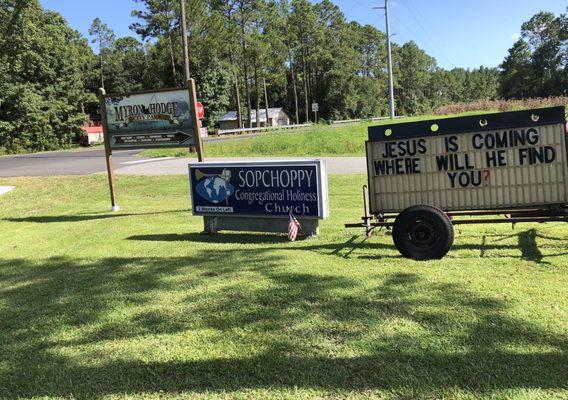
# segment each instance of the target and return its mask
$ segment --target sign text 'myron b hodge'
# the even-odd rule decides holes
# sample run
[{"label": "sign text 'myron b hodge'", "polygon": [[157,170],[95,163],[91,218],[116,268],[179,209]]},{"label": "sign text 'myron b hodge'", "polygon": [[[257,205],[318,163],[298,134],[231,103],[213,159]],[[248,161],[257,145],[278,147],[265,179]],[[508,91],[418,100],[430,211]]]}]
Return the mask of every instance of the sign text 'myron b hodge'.
[{"label": "sign text 'myron b hodge'", "polygon": [[115,121],[119,122],[150,119],[163,119],[164,115],[170,116],[176,118],[180,116],[179,106],[179,102],[175,101],[170,102],[152,103],[146,105],[142,104],[126,105],[120,105],[114,106],[114,111]]}]

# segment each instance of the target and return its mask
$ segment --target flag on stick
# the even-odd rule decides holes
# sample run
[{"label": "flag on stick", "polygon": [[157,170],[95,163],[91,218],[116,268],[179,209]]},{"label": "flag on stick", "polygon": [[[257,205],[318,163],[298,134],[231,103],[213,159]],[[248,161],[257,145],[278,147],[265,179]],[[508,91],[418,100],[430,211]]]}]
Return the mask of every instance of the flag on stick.
[{"label": "flag on stick", "polygon": [[290,241],[295,241],[297,237],[298,233],[298,232],[301,228],[299,221],[295,218],[291,211],[289,211],[289,218],[288,233],[288,237]]}]

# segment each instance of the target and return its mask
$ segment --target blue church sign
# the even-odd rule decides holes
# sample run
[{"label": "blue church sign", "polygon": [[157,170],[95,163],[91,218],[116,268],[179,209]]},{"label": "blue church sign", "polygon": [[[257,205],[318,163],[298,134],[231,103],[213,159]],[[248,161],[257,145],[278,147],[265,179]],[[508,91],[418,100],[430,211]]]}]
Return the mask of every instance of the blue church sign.
[{"label": "blue church sign", "polygon": [[189,170],[193,210],[193,215],[212,216],[242,216],[287,217],[290,211],[297,217],[306,218],[326,218],[328,214],[327,181],[324,162],[319,160],[308,160],[304,161],[267,161],[203,163],[189,164]]}]

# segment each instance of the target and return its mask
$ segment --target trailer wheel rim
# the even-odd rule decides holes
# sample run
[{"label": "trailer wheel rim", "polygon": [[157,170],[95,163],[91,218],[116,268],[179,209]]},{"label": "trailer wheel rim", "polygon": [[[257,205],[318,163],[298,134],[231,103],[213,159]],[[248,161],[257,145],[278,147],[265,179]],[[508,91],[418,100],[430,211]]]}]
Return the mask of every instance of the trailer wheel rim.
[{"label": "trailer wheel rim", "polygon": [[418,220],[413,222],[410,226],[409,233],[409,238],[413,245],[420,247],[430,247],[435,244],[437,239],[437,235],[435,227],[428,221],[424,220]]}]

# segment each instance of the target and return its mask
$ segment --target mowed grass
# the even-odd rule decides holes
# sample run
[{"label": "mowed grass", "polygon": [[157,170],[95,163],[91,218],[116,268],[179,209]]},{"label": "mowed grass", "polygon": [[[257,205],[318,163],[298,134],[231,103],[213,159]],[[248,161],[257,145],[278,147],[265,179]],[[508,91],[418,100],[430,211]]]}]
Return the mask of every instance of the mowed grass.
[{"label": "mowed grass", "polygon": [[[207,157],[250,157],[273,156],[331,156],[364,155],[365,151],[364,147],[367,134],[368,123],[359,123],[342,126],[321,125],[303,129],[267,133],[254,137],[233,137],[229,140],[220,142],[205,142],[205,153]],[[188,157],[192,156],[186,148],[170,149],[152,149],[143,151],[142,155],[148,157],[164,157],[168,156],[181,157]]]},{"label": "mowed grass", "polygon": [[14,185],[16,189],[0,198],[0,398],[186,399],[201,398],[221,399],[358,398],[401,399],[544,399],[568,397],[568,228],[565,224],[477,226],[460,226],[452,252],[440,262],[415,262],[400,258],[384,230],[366,241],[358,230],[344,230],[343,223],[358,221],[362,210],[360,192],[365,176],[330,176],[331,217],[322,223],[320,237],[291,243],[278,235],[224,233],[214,236],[201,235],[202,221],[189,213],[188,184],[185,176],[155,177],[118,176],[119,213],[109,213],[106,179],[100,175],[85,177],[0,179],[0,185]]},{"label": "mowed grass", "polygon": [[[365,122],[343,125],[319,125],[299,130],[291,130],[272,133],[265,133],[260,136],[239,138],[231,135],[231,140],[220,142],[205,142],[205,156],[210,157],[251,157],[286,156],[365,156],[365,142],[368,137],[368,127],[381,125],[451,117],[459,115],[425,115],[421,116],[400,118],[393,121],[389,119],[373,122]],[[190,154],[188,149],[184,148],[172,149],[162,149],[143,150],[142,155],[148,157],[194,157],[196,153]],[[459,114],[461,116],[481,114],[485,112],[478,111]]]}]

